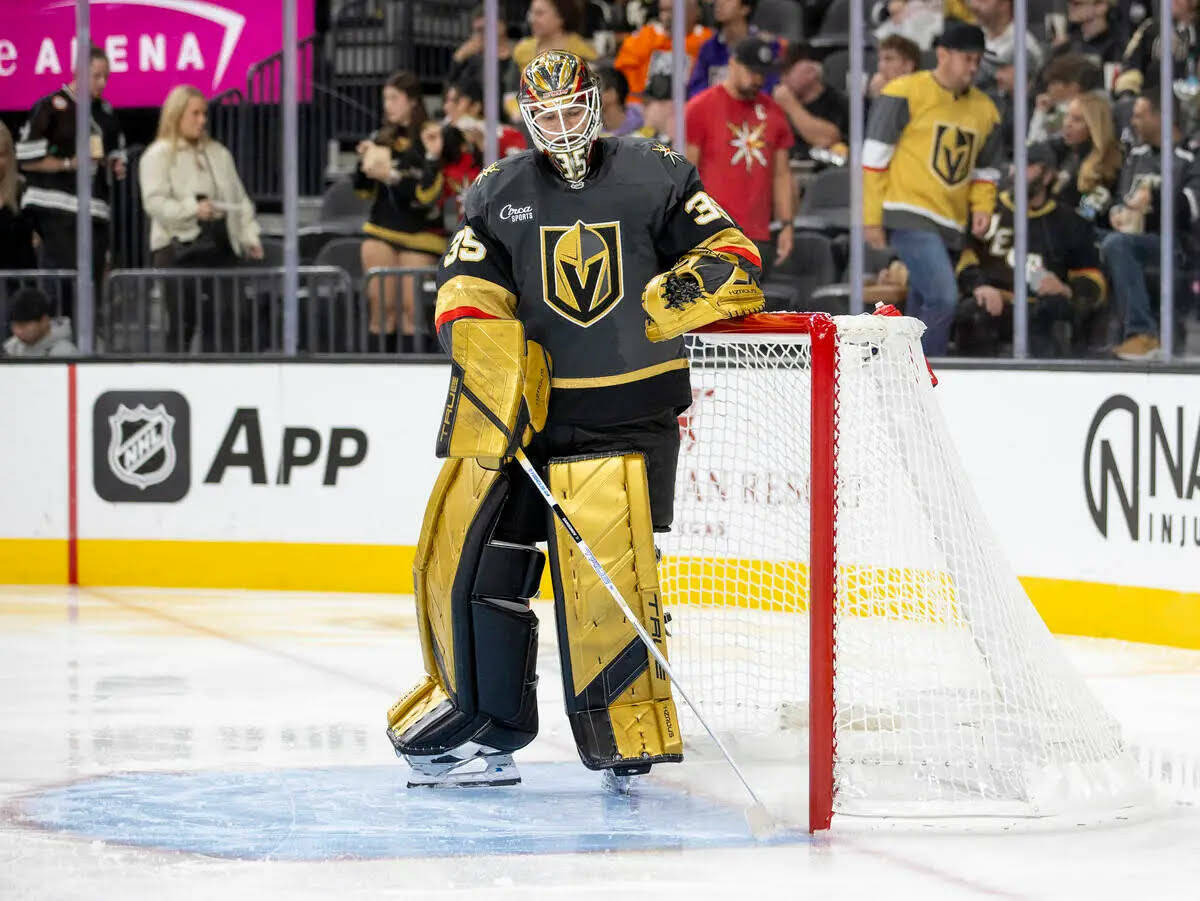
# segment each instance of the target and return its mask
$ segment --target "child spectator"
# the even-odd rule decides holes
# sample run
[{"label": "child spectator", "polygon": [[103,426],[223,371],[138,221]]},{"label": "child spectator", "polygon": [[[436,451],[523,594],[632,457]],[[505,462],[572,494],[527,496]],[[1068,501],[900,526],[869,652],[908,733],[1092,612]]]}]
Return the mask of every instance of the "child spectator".
[{"label": "child spectator", "polygon": [[3,343],[4,354],[11,357],[53,357],[78,355],[78,351],[71,339],[71,323],[68,317],[51,318],[51,305],[45,294],[36,288],[27,288],[18,292],[12,299],[9,319],[12,336]]},{"label": "child spectator", "polygon": [[876,71],[869,81],[867,91],[868,98],[875,99],[880,95],[885,87],[897,78],[917,71],[921,68],[920,49],[916,43],[898,34],[892,34],[881,41],[879,45]]},{"label": "child spectator", "polygon": [[0,122],[0,270],[24,270],[37,268],[32,221],[20,206],[23,183],[18,172],[12,135],[4,124]]},{"label": "child spectator", "polygon": [[[358,145],[359,164],[355,174],[355,189],[363,196],[373,198],[361,252],[364,272],[376,268],[428,268],[446,250],[446,234],[442,222],[444,136],[440,124],[428,120],[419,79],[411,73],[399,72],[390,77],[383,89],[384,125]],[[368,291],[369,317],[368,329],[373,345],[389,352],[414,349],[416,280],[412,277],[371,279]]]},{"label": "child spectator", "polygon": [[[673,74],[672,49],[672,24],[673,0],[658,0],[658,21],[647,23],[622,42],[613,65],[628,80],[631,103],[643,102],[642,94],[653,75],[665,75],[669,77]],[[699,24],[699,0],[687,0],[685,50],[689,58],[688,71],[695,61],[702,45],[712,37],[712,29]]]},{"label": "child spectator", "polygon": [[621,136],[635,132],[643,123],[642,109],[640,105],[627,105],[628,85],[624,75],[609,65],[597,68],[596,73],[600,87],[602,125],[601,136]]}]

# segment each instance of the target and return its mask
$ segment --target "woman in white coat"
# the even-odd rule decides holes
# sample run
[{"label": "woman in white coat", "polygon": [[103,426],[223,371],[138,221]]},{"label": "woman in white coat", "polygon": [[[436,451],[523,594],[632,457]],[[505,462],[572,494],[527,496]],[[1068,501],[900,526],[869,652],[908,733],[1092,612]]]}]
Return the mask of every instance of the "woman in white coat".
[{"label": "woman in white coat", "polygon": [[[160,268],[229,268],[246,259],[262,260],[263,252],[254,207],[245,190],[229,150],[206,133],[208,101],[198,89],[183,84],[170,91],[162,110],[156,139],[144,152],[138,169],[143,206],[151,221],[150,244],[154,266]],[[182,296],[168,296],[168,352],[187,351],[196,327],[200,322],[203,350],[239,350],[231,346],[232,304],[226,302],[221,322],[214,321],[213,309],[198,296],[184,292]]]}]

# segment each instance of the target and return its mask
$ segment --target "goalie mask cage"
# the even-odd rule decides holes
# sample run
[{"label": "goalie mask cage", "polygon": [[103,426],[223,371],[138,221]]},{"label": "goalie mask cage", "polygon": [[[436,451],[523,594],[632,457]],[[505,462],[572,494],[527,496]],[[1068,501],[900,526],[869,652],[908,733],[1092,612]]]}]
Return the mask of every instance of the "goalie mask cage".
[{"label": "goalie mask cage", "polygon": [[[828,829],[833,812],[874,816],[1040,816],[1116,809],[1146,800],[1145,789],[1116,723],[1090,692],[1038,615],[992,537],[948,437],[920,344],[923,325],[908,317],[763,314],[720,324],[687,338],[695,403],[680,419],[681,442],[673,531],[664,537],[661,576],[673,666],[709,721],[751,756],[756,748],[791,745],[793,757],[804,756],[802,734],[807,729],[809,828]],[[686,734],[697,735],[697,723],[685,722]]]}]

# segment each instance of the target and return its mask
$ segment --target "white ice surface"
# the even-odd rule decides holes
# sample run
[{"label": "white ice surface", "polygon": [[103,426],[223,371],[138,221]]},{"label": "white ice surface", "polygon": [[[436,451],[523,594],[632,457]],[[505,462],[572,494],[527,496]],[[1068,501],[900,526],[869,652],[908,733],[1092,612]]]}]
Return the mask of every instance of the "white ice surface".
[{"label": "white ice surface", "polygon": [[[388,817],[428,801],[393,788],[404,772],[382,733],[386,708],[416,679],[420,665],[410,598],[386,596],[238,592],[0,587],[0,898],[472,898],[837,898],[1200,898],[1200,813],[1195,761],[1200,758],[1200,653],[1097,640],[1063,639],[1073,658],[1161,778],[1174,782],[1161,809],[1097,827],[987,828],[984,832],[844,823],[826,836],[763,847],[739,840],[724,848],[701,844],[702,835],[727,829],[737,816],[703,819],[709,798],[722,795],[737,812],[727,775],[713,763],[685,763],[643,789],[643,814],[669,809],[680,840],[667,850],[638,850],[636,828],[612,851],[505,854],[503,840],[484,853],[341,860],[358,837],[403,843],[404,836],[388,834]],[[553,842],[591,831],[601,848],[621,809],[600,799],[599,777],[581,771],[563,715],[552,619],[542,606],[541,735],[517,760],[528,768],[527,784],[496,803],[442,795],[432,803],[458,824],[448,832],[431,821],[428,828],[453,844],[459,834],[485,844],[502,834]],[[259,852],[248,858],[127,845],[83,835],[102,817],[136,833],[135,804],[160,802],[157,786],[183,784],[211,787],[172,796],[181,833],[218,843],[253,821],[279,838],[281,853],[294,838],[306,804],[324,820],[304,861]],[[67,796],[90,804],[71,830],[48,829],[34,822]],[[231,806],[217,788],[239,778],[264,788],[263,805]],[[291,797],[290,822],[269,806],[280,797]],[[507,806],[536,796],[551,801],[549,808]],[[641,837],[657,845],[661,819]],[[270,793],[288,780],[290,796]]]}]

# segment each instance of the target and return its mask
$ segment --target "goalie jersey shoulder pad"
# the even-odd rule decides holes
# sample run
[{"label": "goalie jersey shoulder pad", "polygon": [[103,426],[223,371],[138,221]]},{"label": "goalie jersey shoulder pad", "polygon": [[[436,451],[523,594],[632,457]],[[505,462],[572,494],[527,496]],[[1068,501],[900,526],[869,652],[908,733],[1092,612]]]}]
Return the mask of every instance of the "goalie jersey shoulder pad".
[{"label": "goalie jersey shoulder pad", "polygon": [[539,152],[522,152],[485,168],[467,193],[464,219],[438,269],[437,328],[464,315],[507,316],[522,320],[528,337],[546,348],[553,364],[550,420],[593,423],[628,421],[690,404],[691,392],[681,338],[656,344],[646,338],[641,296],[646,284],[692,249],[730,234],[740,236],[735,224],[705,190],[695,169],[682,155],[657,142],[636,138],[608,138],[597,141],[594,171],[582,182],[570,184],[557,175]]}]

